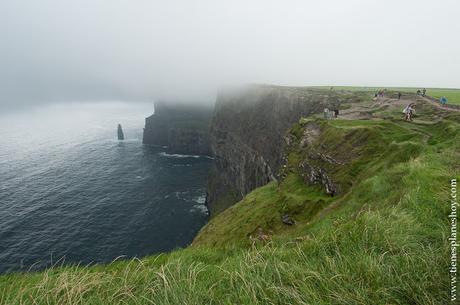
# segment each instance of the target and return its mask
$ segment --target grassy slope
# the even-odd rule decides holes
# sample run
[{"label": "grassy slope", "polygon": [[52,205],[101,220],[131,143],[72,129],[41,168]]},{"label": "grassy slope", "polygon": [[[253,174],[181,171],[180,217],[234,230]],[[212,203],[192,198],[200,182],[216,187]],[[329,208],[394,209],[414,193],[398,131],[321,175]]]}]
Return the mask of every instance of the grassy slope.
[{"label": "grassy slope", "polygon": [[[439,99],[440,97],[445,96],[448,100],[448,104],[455,104],[460,105],[460,89],[448,88],[426,88],[427,90],[426,95]],[[335,90],[360,91],[367,91],[376,92],[382,89],[381,87],[364,87],[342,86],[334,86]],[[415,93],[419,89],[423,88],[399,87],[388,87],[389,90],[394,91],[398,91],[410,93]],[[331,87],[317,87],[326,89]]]},{"label": "grassy slope", "polygon": [[[0,304],[275,304],[447,304],[449,287],[447,272],[449,259],[446,237],[448,230],[447,215],[449,211],[448,197],[449,179],[459,175],[460,139],[458,131],[460,118],[453,114],[434,125],[405,123],[398,121],[337,121],[304,120],[292,129],[293,144],[289,150],[286,177],[282,182],[269,184],[252,192],[236,205],[216,217],[204,228],[191,247],[168,254],[92,267],[63,267],[32,274],[15,274],[0,276]],[[319,127],[322,135],[311,146],[330,154],[336,159],[345,161],[343,166],[329,166],[328,170],[333,178],[343,184],[342,193],[339,197],[327,197],[319,186],[308,186],[302,180],[298,165],[308,151],[298,145],[304,130],[312,124]],[[259,227],[274,238],[271,242],[252,241],[248,236],[256,235]],[[288,212],[298,223],[294,226],[284,226],[279,216]],[[431,112],[419,113],[421,122]]]}]

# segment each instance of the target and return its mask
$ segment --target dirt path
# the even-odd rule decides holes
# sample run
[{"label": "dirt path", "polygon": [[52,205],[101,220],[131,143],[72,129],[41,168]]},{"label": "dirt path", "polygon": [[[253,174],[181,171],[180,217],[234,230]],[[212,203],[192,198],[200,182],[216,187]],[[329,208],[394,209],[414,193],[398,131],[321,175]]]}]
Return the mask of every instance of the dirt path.
[{"label": "dirt path", "polygon": [[400,99],[401,100],[391,98],[383,97],[379,97],[371,100],[367,102],[356,103],[352,103],[350,108],[341,111],[339,117],[343,119],[348,119],[352,120],[361,119],[378,119],[379,117],[375,116],[374,113],[380,111],[387,109],[394,108],[399,108],[403,109],[405,106],[414,101],[410,100]]},{"label": "dirt path", "polygon": [[447,104],[444,108],[438,101],[433,100],[435,99],[425,97],[421,97],[423,100],[434,106],[439,109],[442,109],[448,111],[460,112],[460,109],[454,108],[448,105]]}]

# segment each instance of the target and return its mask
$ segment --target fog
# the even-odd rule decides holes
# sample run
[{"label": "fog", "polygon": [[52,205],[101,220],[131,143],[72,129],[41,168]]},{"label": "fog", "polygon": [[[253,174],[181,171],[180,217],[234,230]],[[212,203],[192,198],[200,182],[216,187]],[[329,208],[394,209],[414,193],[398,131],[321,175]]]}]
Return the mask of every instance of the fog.
[{"label": "fog", "polygon": [[212,102],[218,87],[243,83],[266,83],[284,85],[335,85],[460,87],[460,42],[459,1],[455,0],[340,0],[304,1],[282,0],[223,1],[211,0],[182,1],[130,0],[0,0],[0,109],[54,102],[97,101],[105,100],[148,101],[159,99],[190,99]]}]

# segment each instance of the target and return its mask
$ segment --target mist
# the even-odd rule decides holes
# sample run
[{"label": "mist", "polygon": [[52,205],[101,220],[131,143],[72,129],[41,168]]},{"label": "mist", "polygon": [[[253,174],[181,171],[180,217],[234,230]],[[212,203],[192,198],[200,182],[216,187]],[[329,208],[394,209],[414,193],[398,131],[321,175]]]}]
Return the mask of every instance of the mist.
[{"label": "mist", "polygon": [[460,3],[455,0],[436,0],[378,1],[374,0],[278,1],[261,0],[253,1],[178,1],[79,0],[73,1],[43,0],[39,1],[1,0],[0,5],[0,109],[27,107],[44,103],[114,100],[133,101],[152,101],[158,99],[188,99],[211,103],[219,87],[247,83],[264,83],[301,86],[326,85],[460,87],[460,42],[457,38],[460,28],[458,18]]}]

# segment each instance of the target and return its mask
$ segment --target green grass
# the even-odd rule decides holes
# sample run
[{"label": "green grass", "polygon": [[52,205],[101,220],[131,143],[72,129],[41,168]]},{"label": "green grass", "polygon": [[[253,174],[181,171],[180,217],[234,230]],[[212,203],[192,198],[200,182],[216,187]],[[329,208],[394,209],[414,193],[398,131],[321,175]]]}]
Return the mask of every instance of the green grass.
[{"label": "green grass", "polygon": [[[426,95],[430,96],[438,99],[444,96],[448,99],[448,104],[455,104],[460,105],[460,89],[448,88],[426,88],[427,90]],[[376,92],[384,87],[369,87],[349,86],[334,86],[334,90],[355,91],[365,91]],[[418,89],[422,89],[424,88],[406,87],[386,87],[388,90],[398,92],[399,91],[403,93],[410,93],[415,94]],[[318,88],[329,89],[329,86],[322,86],[320,87],[315,87]]]},{"label": "green grass", "polygon": [[[441,121],[430,125],[386,120],[379,121],[303,120],[292,129],[293,144],[287,149],[288,162],[283,171],[285,178],[255,190],[238,203],[215,217],[202,230],[191,247],[165,254],[89,267],[81,266],[58,267],[37,273],[0,275],[0,304],[254,304],[373,304],[411,304],[430,305],[449,304],[449,247],[447,243],[450,179],[460,176],[459,160],[460,154],[460,115],[450,114]],[[299,164],[307,158],[316,166],[325,166],[331,177],[341,185],[341,194],[335,197],[327,196],[320,185],[308,185],[303,180]],[[308,146],[301,145],[304,130],[312,127],[320,129],[320,135]],[[332,164],[308,156],[316,150],[341,161],[344,165]],[[295,226],[285,226],[279,218],[286,212],[298,222]],[[259,230],[272,237],[270,241],[259,241],[256,236]],[[421,112],[420,119],[429,121],[430,112]]]},{"label": "green grass", "polygon": [[428,94],[433,97],[440,99],[443,95],[444,96],[448,99],[448,104],[455,104],[460,105],[460,89],[429,89]]}]

